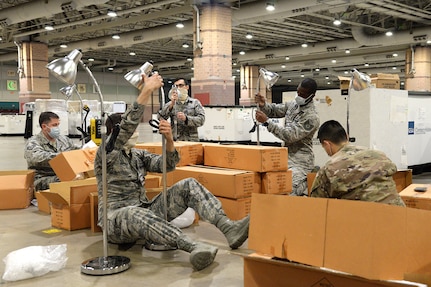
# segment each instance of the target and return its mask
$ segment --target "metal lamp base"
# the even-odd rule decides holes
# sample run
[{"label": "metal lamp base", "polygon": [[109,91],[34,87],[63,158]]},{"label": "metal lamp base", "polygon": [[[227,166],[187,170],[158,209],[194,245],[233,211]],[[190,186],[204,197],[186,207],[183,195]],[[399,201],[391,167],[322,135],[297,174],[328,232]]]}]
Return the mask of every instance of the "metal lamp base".
[{"label": "metal lamp base", "polygon": [[100,256],[102,257],[97,257],[84,261],[81,265],[81,272],[88,275],[107,275],[116,274],[127,270],[130,266],[130,260],[128,257],[120,256]]},{"label": "metal lamp base", "polygon": [[161,244],[149,243],[146,242],[144,245],[145,248],[152,251],[162,251],[175,250],[178,248],[170,246]]}]

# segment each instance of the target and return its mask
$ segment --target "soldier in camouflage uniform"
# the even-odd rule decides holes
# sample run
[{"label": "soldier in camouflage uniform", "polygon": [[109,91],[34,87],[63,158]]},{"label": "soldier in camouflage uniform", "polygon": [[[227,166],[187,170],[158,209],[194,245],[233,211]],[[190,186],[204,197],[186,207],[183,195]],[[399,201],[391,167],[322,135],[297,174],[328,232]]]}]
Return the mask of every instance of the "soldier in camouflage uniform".
[{"label": "soldier in camouflage uniform", "polygon": [[58,115],[52,112],[41,112],[39,119],[39,124],[41,128],[41,131],[27,140],[24,151],[24,157],[27,161],[28,169],[32,169],[35,170],[35,178],[34,182],[35,190],[44,190],[49,189],[49,183],[60,181],[48,162],[62,152],[80,148],[73,143],[68,137],[60,134],[60,120]]},{"label": "soldier in camouflage uniform", "polygon": [[[319,126],[320,121],[313,101],[317,88],[317,83],[312,79],[307,78],[302,81],[297,89],[297,95],[294,101],[280,104],[266,103],[265,97],[258,93],[255,98],[256,102],[259,106],[260,110],[256,110],[256,120],[262,123],[266,126],[269,132],[284,141],[284,146],[288,147],[288,165],[292,172],[292,191],[291,195],[300,196],[308,196],[307,178],[307,174],[311,172],[314,167],[314,156],[312,143],[312,139]],[[285,126],[281,127],[267,119],[285,117]]]},{"label": "soldier in camouflage uniform", "polygon": [[[169,223],[173,219],[179,216],[189,207],[193,208],[201,218],[213,224],[224,233],[230,247],[234,249],[242,245],[248,237],[249,216],[237,221],[231,221],[224,213],[220,201],[203,186],[193,178],[183,179],[167,189],[167,211],[168,221],[164,219],[163,197],[161,193],[150,201],[146,198],[145,183],[145,176],[147,172],[162,172],[162,156],[143,150],[133,148],[137,139],[136,129],[143,115],[145,105],[152,93],[163,85],[161,75],[154,75],[150,77],[143,75],[144,85],[137,99],[124,115],[115,114],[108,117],[106,121],[107,133],[111,131],[113,126],[120,123],[120,130],[113,149],[107,155],[107,222],[106,231],[109,242],[118,244],[133,243],[140,239],[153,243],[174,247],[191,253],[190,261],[196,270],[200,270],[210,265],[213,261],[217,252],[217,247],[193,240],[187,236],[177,227]],[[166,137],[166,163],[167,171],[173,171],[179,160],[179,155],[175,147],[170,123],[161,119],[158,131]],[[103,193],[101,149],[96,154],[95,170],[98,183],[99,201],[99,225],[103,227]],[[111,136],[107,140],[110,147]]]},{"label": "soldier in camouflage uniform", "polygon": [[174,83],[175,87],[169,93],[171,101],[165,104],[159,112],[158,117],[166,120],[170,119],[173,131],[174,140],[185,141],[199,141],[198,132],[198,128],[204,124],[205,120],[205,111],[199,100],[192,98],[188,96],[189,85],[185,79],[179,78]]},{"label": "soldier in camouflage uniform", "polygon": [[348,137],[343,127],[337,121],[331,120],[324,123],[320,128],[317,136],[326,152],[332,158],[318,172],[312,186],[311,197],[319,197],[369,201],[401,206],[405,205],[398,193],[392,176],[397,170],[396,166],[383,152],[349,144]]}]

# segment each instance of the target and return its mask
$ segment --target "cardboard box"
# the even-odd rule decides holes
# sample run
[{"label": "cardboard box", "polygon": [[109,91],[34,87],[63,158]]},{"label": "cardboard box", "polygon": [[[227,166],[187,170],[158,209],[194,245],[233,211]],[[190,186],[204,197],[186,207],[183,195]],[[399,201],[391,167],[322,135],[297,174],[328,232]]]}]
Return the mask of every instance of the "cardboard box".
[{"label": "cardboard box", "polygon": [[291,287],[306,286],[315,287],[319,286],[336,287],[361,287],[390,286],[394,287],[409,286],[425,287],[426,285],[418,283],[402,281],[395,282],[391,281],[372,280],[332,270],[281,260],[274,259],[254,253],[244,257],[244,287]]},{"label": "cardboard box", "polygon": [[222,203],[222,207],[229,218],[233,220],[239,220],[243,218],[250,213],[251,203],[251,197],[242,198],[238,199],[232,199],[220,197],[217,197],[220,201]]},{"label": "cardboard box", "polygon": [[94,176],[94,158],[89,158],[89,151],[85,150],[72,150],[70,151],[62,152],[54,158],[49,161],[49,163],[52,168],[61,181],[70,181],[75,179],[78,174],[83,174],[85,178],[92,177]]},{"label": "cardboard box", "polygon": [[371,80],[371,84],[377,88],[392,89],[400,89],[400,79],[398,74],[390,74],[378,73],[376,74],[371,74],[370,76]]},{"label": "cardboard box", "polygon": [[[37,200],[37,206],[39,211],[44,213],[49,214],[51,213],[51,206],[49,200],[44,196],[39,193],[41,192],[35,192],[35,196]],[[47,192],[49,192],[49,190],[44,190]]]},{"label": "cardboard box", "polygon": [[34,170],[16,170],[14,171],[0,171],[0,209],[18,209],[27,208],[31,203],[33,197],[34,187]]},{"label": "cardboard box", "polygon": [[183,179],[191,177],[195,179],[209,190],[214,195],[223,197],[236,199],[237,198],[250,197],[253,192],[259,193],[261,189],[261,180],[260,175],[256,172],[229,169],[204,166],[188,166],[184,167],[178,167],[174,173],[174,182],[177,182]]},{"label": "cardboard box", "polygon": [[[404,170],[399,170],[392,176],[395,182],[397,191],[400,192],[412,183],[412,170],[410,169],[406,169]],[[310,173],[308,174],[307,175],[307,179],[308,191],[310,194],[312,186],[312,185],[314,181],[316,174],[317,173]]]},{"label": "cardboard box", "polygon": [[[177,166],[196,165],[203,164],[204,161],[203,156],[203,148],[202,144],[195,142],[177,141],[175,143],[175,147],[178,152],[180,156],[180,160]],[[145,149],[152,153],[158,154],[162,154],[162,142],[156,142],[154,143],[144,143],[136,144],[135,148],[141,149]]]},{"label": "cardboard box", "polygon": [[159,187],[157,188],[146,188],[146,195],[148,199],[148,200],[152,200],[152,199],[163,191],[163,187]]},{"label": "cardboard box", "polygon": [[[174,173],[177,171],[175,170],[166,173],[166,184],[168,187],[173,185],[175,183],[174,178]],[[148,175],[159,177],[160,179],[160,185],[162,188],[163,184],[163,173],[148,172],[146,176],[150,176]],[[152,186],[151,188],[153,188]],[[147,185],[146,186],[147,188]]]},{"label": "cardboard box", "polygon": [[429,238],[431,234],[431,211],[361,201],[315,198],[294,197],[280,195],[252,194],[252,200],[250,229],[248,243],[248,247],[259,253],[314,266],[328,268],[374,280],[402,280],[412,274],[425,276],[421,280],[431,280],[431,242]]},{"label": "cardboard box", "polygon": [[287,147],[258,146],[247,145],[204,145],[204,165],[209,166],[221,167],[235,169],[259,172],[278,171],[286,171],[288,168],[287,151]]},{"label": "cardboard box", "polygon": [[161,186],[162,176],[162,175],[147,174],[145,177],[145,188],[157,188]]},{"label": "cardboard box", "polygon": [[[406,188],[399,193],[401,197],[405,203],[407,207],[414,208],[429,210],[431,210],[431,185],[429,184],[411,184]],[[425,192],[418,192],[413,190],[417,187],[423,187],[427,189]]]},{"label": "cardboard box", "polygon": [[262,180],[262,184],[261,193],[272,194],[289,194],[292,190],[292,173],[291,169],[286,171],[276,171],[263,173],[261,174]]},{"label": "cardboard box", "polygon": [[91,208],[90,212],[91,222],[90,221],[91,227],[91,231],[95,233],[98,232],[102,232],[102,228],[99,226],[98,225],[98,192],[91,192],[90,195],[90,204]]},{"label": "cardboard box", "polygon": [[51,223],[53,227],[69,230],[74,230],[86,228],[91,228],[91,215],[90,194],[93,192],[97,192],[97,183],[96,178],[88,178],[88,179],[64,182],[52,183],[50,185],[50,191],[41,191],[40,194],[46,197],[51,203]]}]

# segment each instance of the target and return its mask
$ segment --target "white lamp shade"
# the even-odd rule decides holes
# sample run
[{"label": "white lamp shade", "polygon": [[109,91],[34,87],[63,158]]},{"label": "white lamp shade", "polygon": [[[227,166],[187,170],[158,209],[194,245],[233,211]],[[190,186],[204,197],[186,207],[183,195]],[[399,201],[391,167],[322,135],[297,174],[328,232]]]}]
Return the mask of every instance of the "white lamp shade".
[{"label": "white lamp shade", "polygon": [[70,100],[68,99],[72,96],[74,87],[76,85],[71,85],[73,86],[68,86],[62,87],[59,91],[65,96],[66,100]]},{"label": "white lamp shade", "polygon": [[358,71],[359,70],[354,69],[353,68],[351,72],[352,76],[351,83],[350,83],[354,90],[359,91],[360,91],[369,87],[370,87],[371,81],[370,77],[367,75]]},{"label": "white lamp shade", "polygon": [[276,73],[275,72],[271,72],[263,68],[260,68],[259,71],[260,75],[263,79],[265,83],[268,90],[277,82],[280,76]]}]

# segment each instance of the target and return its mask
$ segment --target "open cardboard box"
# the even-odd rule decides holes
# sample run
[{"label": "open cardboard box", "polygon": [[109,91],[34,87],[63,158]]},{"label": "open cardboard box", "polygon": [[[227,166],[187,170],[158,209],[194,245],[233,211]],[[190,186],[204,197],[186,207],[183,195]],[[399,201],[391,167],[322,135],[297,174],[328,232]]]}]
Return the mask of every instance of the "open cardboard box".
[{"label": "open cardboard box", "polygon": [[0,171],[0,209],[18,209],[27,208],[30,204],[33,197],[34,187],[34,170],[12,170],[10,171]]},{"label": "open cardboard box", "polygon": [[48,199],[51,203],[51,222],[52,226],[68,230],[73,230],[87,228],[91,228],[91,213],[90,194],[93,192],[97,192],[97,182],[95,177],[87,179],[72,181],[53,183],[50,184],[50,191],[40,191],[40,194]]},{"label": "open cardboard box", "polygon": [[[407,207],[429,210],[431,210],[431,184],[411,184],[399,193],[401,197],[405,203]],[[427,189],[425,190],[427,191],[419,192],[421,191],[416,191],[414,190],[418,187]]]},{"label": "open cardboard box", "polygon": [[87,150],[74,150],[63,152],[58,155],[54,158],[49,161],[49,163],[52,168],[61,181],[70,181],[75,179],[78,174],[82,174],[86,178],[94,176],[94,160],[96,149],[89,149]]},{"label": "open cardboard box", "polygon": [[431,283],[431,224],[431,211],[389,205],[370,202],[332,199],[295,197],[279,195],[261,194],[253,194],[252,199],[250,228],[248,244],[249,248],[261,254],[272,256],[318,267],[323,267],[351,274],[373,280],[400,280],[412,278],[417,278],[422,283]]}]

